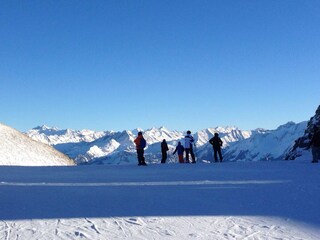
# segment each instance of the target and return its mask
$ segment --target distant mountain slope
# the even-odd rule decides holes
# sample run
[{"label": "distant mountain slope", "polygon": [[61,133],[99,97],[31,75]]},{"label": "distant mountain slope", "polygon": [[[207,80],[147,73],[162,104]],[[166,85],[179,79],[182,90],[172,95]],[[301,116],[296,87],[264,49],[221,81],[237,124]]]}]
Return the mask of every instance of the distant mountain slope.
[{"label": "distant mountain slope", "polygon": [[[150,163],[158,163],[161,158],[160,143],[165,138],[169,147],[168,162],[177,162],[177,156],[173,156],[172,153],[179,140],[184,144],[184,132],[174,131],[169,130],[164,127],[156,128],[152,128],[147,130],[137,129],[129,131],[116,132],[112,131],[96,132],[89,130],[78,131],[69,129],[65,130],[61,130],[45,126],[41,126],[28,131],[27,135],[38,141],[52,145],[58,150],[75,159],[77,163],[118,164],[137,163],[134,141],[138,131],[142,130],[147,141],[147,147],[145,151],[146,160]],[[251,131],[245,131],[235,127],[220,127],[204,129],[194,134],[196,145],[195,152],[199,162],[206,161],[211,161],[213,153],[212,146],[207,142],[217,131],[224,142],[223,147],[223,153],[225,161],[256,161],[278,159],[282,159],[286,151],[291,147],[294,140],[303,133],[307,122],[297,123],[290,122],[274,130],[269,130],[259,129]]]},{"label": "distant mountain slope", "polygon": [[232,146],[226,151],[225,155],[227,159],[230,159],[230,161],[257,161],[264,160],[283,159],[286,151],[291,147],[292,143],[304,130],[306,128],[307,122],[303,122],[296,124],[292,122],[288,122],[288,123],[280,126],[274,130],[259,130],[253,131],[251,137],[238,142],[234,142]]},{"label": "distant mountain slope", "polygon": [[68,157],[60,152],[59,152],[52,147],[42,143],[35,141],[29,137],[22,133],[12,128],[0,123],[0,165],[32,166],[43,166],[74,165],[73,160]]}]

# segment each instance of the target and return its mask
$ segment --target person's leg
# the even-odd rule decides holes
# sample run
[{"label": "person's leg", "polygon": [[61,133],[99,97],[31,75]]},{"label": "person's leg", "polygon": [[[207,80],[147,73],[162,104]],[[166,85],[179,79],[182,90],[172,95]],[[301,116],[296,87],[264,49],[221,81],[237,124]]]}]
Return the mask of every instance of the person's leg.
[{"label": "person's leg", "polygon": [[165,163],[165,152],[162,152],[162,156],[161,163]]},{"label": "person's leg", "polygon": [[137,149],[137,155],[138,161],[138,165],[141,165],[143,160],[143,154],[141,150],[143,149]]},{"label": "person's leg", "polygon": [[162,158],[161,163],[165,163],[167,158],[167,152],[165,151],[163,152],[162,153]]},{"label": "person's leg", "polygon": [[195,157],[192,146],[190,149],[191,159],[192,157],[192,163],[195,163]]},{"label": "person's leg", "polygon": [[317,152],[316,155],[317,162],[320,161],[320,147],[317,147],[316,152]]},{"label": "person's leg", "polygon": [[217,151],[216,147],[215,149],[214,147],[214,158],[215,162],[218,162]]},{"label": "person's leg", "polygon": [[142,154],[141,161],[142,166],[143,165],[147,165],[145,161],[144,153],[144,149],[141,149],[141,156]]},{"label": "person's leg", "polygon": [[179,163],[184,163],[183,158],[183,154],[179,155],[178,154],[179,159]]},{"label": "person's leg", "polygon": [[189,163],[189,155],[190,149],[186,148],[185,150],[186,154],[186,163]]},{"label": "person's leg", "polygon": [[221,163],[223,159],[221,151],[221,148],[219,148],[218,151],[220,161]]},{"label": "person's leg", "polygon": [[313,158],[312,162],[316,163],[317,162],[319,161],[320,153],[319,154],[320,148],[318,147],[312,147],[312,154]]}]

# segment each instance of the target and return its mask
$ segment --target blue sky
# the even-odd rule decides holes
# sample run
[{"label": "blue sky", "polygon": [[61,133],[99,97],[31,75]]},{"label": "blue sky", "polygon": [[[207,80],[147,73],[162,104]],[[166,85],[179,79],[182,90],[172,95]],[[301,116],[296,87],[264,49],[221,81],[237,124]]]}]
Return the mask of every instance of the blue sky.
[{"label": "blue sky", "polygon": [[0,2],[0,104],[1,122],[23,131],[44,124],[61,128],[104,130],[118,130],[166,126],[170,129],[195,131],[210,127],[234,125],[247,131],[260,127],[273,129],[289,121],[299,122],[310,119],[320,102],[320,0],[297,1],[293,0],[208,0],[190,1],[186,0],[104,1],[41,1],[25,1],[5,0]]}]

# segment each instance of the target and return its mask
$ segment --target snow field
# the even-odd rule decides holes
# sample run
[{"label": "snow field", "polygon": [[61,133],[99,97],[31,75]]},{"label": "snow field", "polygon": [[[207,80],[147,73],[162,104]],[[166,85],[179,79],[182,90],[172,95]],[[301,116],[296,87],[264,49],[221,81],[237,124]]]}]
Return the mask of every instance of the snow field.
[{"label": "snow field", "polygon": [[169,164],[163,165],[157,164],[141,167],[134,165],[108,166],[41,167],[0,167],[0,239],[148,239],[294,239],[320,239],[320,227],[320,165],[300,161],[281,161],[275,162],[226,163],[218,164]]}]

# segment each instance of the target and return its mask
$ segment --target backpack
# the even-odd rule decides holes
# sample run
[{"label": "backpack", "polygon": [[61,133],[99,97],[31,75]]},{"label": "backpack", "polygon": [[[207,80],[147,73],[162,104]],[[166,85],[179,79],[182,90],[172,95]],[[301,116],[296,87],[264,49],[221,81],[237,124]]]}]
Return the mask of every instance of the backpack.
[{"label": "backpack", "polygon": [[146,146],[146,140],[143,138],[141,138],[140,143],[140,148],[144,149]]}]

